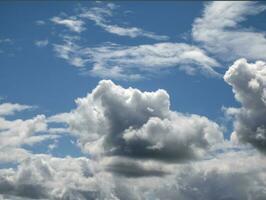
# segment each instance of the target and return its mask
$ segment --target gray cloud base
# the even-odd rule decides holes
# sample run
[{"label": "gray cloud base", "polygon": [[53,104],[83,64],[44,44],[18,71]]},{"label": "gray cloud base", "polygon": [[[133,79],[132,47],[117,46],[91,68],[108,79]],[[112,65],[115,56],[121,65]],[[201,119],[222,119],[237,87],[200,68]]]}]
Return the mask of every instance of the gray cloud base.
[{"label": "gray cloud base", "polygon": [[[238,151],[240,152],[230,152],[222,154],[214,159],[211,159],[200,162],[175,165],[174,172],[172,175],[160,176],[150,176],[135,178],[116,176],[116,173],[111,174],[102,170],[101,165],[87,158],[57,158],[46,155],[36,155],[22,162],[17,169],[0,169],[0,199],[36,199],[71,200],[110,199],[110,200],[127,199],[137,200],[144,199],[151,200],[156,198],[172,200],[176,199],[189,200],[199,199],[200,200],[213,200],[211,199],[226,200],[232,199],[239,200],[261,200],[266,197],[265,188],[266,184],[265,177],[265,160],[252,152]],[[250,163],[257,163],[255,165]]]}]

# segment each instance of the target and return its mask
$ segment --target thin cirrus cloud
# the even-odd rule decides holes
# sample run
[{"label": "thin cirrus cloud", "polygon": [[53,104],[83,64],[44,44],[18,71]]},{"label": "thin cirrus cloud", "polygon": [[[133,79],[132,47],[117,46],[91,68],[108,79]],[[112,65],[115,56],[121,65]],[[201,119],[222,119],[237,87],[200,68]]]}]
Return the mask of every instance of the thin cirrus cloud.
[{"label": "thin cirrus cloud", "polygon": [[0,54],[4,53],[5,51],[5,47],[8,46],[12,45],[14,41],[12,40],[14,39],[6,38],[0,38]]},{"label": "thin cirrus cloud", "polygon": [[85,30],[84,26],[84,22],[83,21],[78,19],[75,17],[71,17],[66,19],[59,17],[54,17],[50,19],[52,20],[51,21],[56,24],[64,26],[70,29],[71,31],[79,33]]},{"label": "thin cirrus cloud", "polygon": [[[62,42],[53,45],[57,57],[64,59],[71,65],[82,68],[83,73],[103,78],[121,79],[128,80],[137,80],[155,75],[159,72],[166,71],[171,68],[175,67],[190,75],[194,75],[199,72],[205,75],[215,77],[222,77],[215,69],[220,66],[220,63],[207,55],[206,51],[196,46],[184,43],[170,42],[163,42],[151,44],[127,45],[114,44],[109,42],[100,44],[96,46],[92,47],[80,43],[81,37],[79,33],[85,30],[86,20],[90,20],[107,31],[122,36],[136,37],[141,36],[145,36],[160,40],[161,36],[146,32],[138,28],[123,28],[116,25],[110,25],[109,19],[113,17],[116,7],[113,3],[90,8],[82,8],[78,14],[67,19],[62,19],[58,17],[53,17],[52,21],[58,24],[65,25],[73,31],[78,33],[78,35],[61,35]],[[86,67],[92,65],[93,66],[89,69]]]},{"label": "thin cirrus cloud", "polygon": [[[196,46],[184,43],[170,42],[162,42],[153,44],[127,45],[114,44],[109,42],[101,44],[95,47],[91,47],[80,43],[81,36],[79,35],[65,35],[61,36],[62,42],[53,45],[57,57],[62,58],[72,65],[80,68],[85,67],[86,74],[103,78],[121,79],[128,80],[137,80],[155,75],[161,72],[175,67],[190,75],[194,75],[197,73],[201,73],[208,76],[217,77],[222,77],[215,69],[220,66],[220,63],[207,55],[206,51]],[[80,13],[74,17],[70,17],[68,21],[70,23],[65,23],[57,17],[51,18],[55,22],[59,22],[64,25],[71,26],[77,24],[77,32],[80,32],[85,29],[86,20],[90,20],[107,31],[122,36],[126,35],[131,37],[144,36],[150,36],[154,39],[161,37],[144,31],[138,28],[123,28],[116,25],[111,25],[109,20],[114,14],[116,7],[113,3],[90,8],[85,8],[81,9]],[[87,69],[87,67],[92,65],[91,69]],[[74,27],[68,27],[73,30],[74,30]]]},{"label": "thin cirrus cloud", "polygon": [[265,33],[256,31],[252,28],[246,28],[240,25],[250,16],[259,14],[266,10],[266,6],[262,3],[250,1],[238,2],[230,1],[224,2],[220,2],[216,2],[206,3],[202,16],[196,19],[193,24],[192,34],[193,39],[198,42],[207,50],[213,54],[217,55],[222,60],[231,61],[240,57],[243,57],[254,60],[259,59],[266,59],[265,53],[266,49],[266,44]]},{"label": "thin cirrus cloud", "polygon": [[47,39],[43,40],[37,40],[33,43],[38,47],[45,47],[49,44],[49,40]]},{"label": "thin cirrus cloud", "polygon": [[141,37],[145,37],[157,40],[168,40],[169,38],[168,36],[160,35],[154,34],[156,33],[149,32],[137,27],[124,27],[110,23],[108,19],[112,17],[114,15],[113,11],[118,7],[113,4],[109,3],[100,7],[94,7],[87,9],[83,9],[82,13],[79,16],[82,18],[90,20],[94,22],[98,26],[102,28],[106,31],[112,34],[115,34],[121,36],[127,36],[132,38]]},{"label": "thin cirrus cloud", "polygon": [[213,76],[218,77],[221,75],[214,70],[220,65],[215,59],[208,57],[205,51],[195,46],[182,43],[157,43],[149,45],[125,46],[111,43],[107,43],[98,47],[83,47],[78,45],[76,41],[71,40],[67,40],[62,44],[54,44],[54,50],[58,57],[62,58],[72,65],[78,67],[83,67],[92,62],[93,66],[89,71],[90,74],[98,77],[118,79],[137,80],[156,73],[160,71],[176,67],[181,70],[190,75],[194,75],[198,72],[202,73],[208,76]]},{"label": "thin cirrus cloud", "polygon": [[108,19],[113,17],[113,11],[118,7],[111,3],[109,3],[105,5],[99,5],[99,6],[86,9],[86,8],[81,9],[81,13],[77,14],[76,16],[64,17],[58,17],[58,16],[51,18],[52,22],[58,25],[62,25],[66,27],[71,31],[73,32],[80,33],[85,30],[86,30],[86,24],[87,20],[93,21],[97,26],[103,29],[107,32],[113,34],[121,36],[125,36],[133,38],[140,37],[144,37],[156,40],[168,40],[169,38],[168,36],[160,35],[158,35],[152,32],[149,32],[137,27],[123,27],[115,24],[111,24]]}]

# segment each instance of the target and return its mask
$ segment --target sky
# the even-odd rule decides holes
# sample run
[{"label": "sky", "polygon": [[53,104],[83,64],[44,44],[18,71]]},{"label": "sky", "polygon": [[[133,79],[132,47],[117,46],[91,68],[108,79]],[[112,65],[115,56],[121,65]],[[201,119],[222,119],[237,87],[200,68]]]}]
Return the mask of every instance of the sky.
[{"label": "sky", "polygon": [[230,2],[172,1],[101,1],[2,1],[0,5],[0,22],[2,26],[0,33],[0,199],[61,199],[77,199],[81,200],[94,199],[148,199],[170,199],[190,200],[194,199],[243,200],[260,200],[266,198],[266,171],[265,167],[266,139],[266,37],[265,32],[266,6],[265,2],[245,1]]}]

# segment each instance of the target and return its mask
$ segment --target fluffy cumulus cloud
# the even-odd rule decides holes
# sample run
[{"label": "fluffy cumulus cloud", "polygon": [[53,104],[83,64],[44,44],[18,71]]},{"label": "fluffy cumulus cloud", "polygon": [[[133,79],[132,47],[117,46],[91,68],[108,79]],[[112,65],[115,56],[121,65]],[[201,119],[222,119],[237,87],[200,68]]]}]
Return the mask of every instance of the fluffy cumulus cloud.
[{"label": "fluffy cumulus cloud", "polygon": [[[115,85],[112,81],[102,80],[94,90],[85,97],[76,99],[77,108],[68,113],[64,113],[53,116],[48,120],[55,122],[65,122],[69,127],[69,131],[79,138],[80,144],[84,151],[89,153],[93,157],[103,156],[115,158],[111,162],[114,170],[118,170],[128,166],[125,160],[121,161],[116,157],[141,160],[145,161],[150,160],[164,162],[179,162],[196,159],[203,158],[207,150],[213,145],[223,141],[223,136],[220,128],[217,124],[202,116],[178,113],[170,110],[170,105],[169,96],[165,90],[158,90],[154,92],[143,92],[137,89],[129,88],[126,89],[118,85]],[[140,166],[141,163],[136,163],[135,167],[141,169],[148,171],[146,167]],[[150,163],[155,167],[150,170],[156,171],[156,163]],[[115,160],[119,162],[114,164]]]},{"label": "fluffy cumulus cloud", "polygon": [[[0,164],[17,161],[17,167],[0,168],[0,199],[12,199],[23,200],[34,199],[73,200],[106,199],[115,200],[124,199],[139,200],[144,199],[151,200],[155,199],[208,200],[216,199],[257,200],[266,199],[266,172],[264,155],[258,154],[256,150],[244,147],[235,146],[230,143],[226,146],[221,129],[216,123],[202,116],[190,114],[184,114],[170,110],[169,96],[166,91],[145,92],[132,88],[124,88],[110,81],[102,80],[94,90],[85,97],[76,99],[77,107],[70,112],[58,114],[47,118],[41,115],[27,120],[18,120],[11,121],[1,116],[1,129],[0,136],[12,136],[1,139]],[[75,135],[81,148],[86,154],[82,157],[64,157],[60,158],[45,154],[34,154],[24,149],[23,144],[39,141],[32,138],[37,136],[44,131],[51,132],[51,123],[65,123],[63,131]],[[227,73],[225,79],[233,85],[233,75],[239,78],[244,77],[242,84],[251,77],[246,87],[256,91],[260,86],[262,76],[253,70],[262,71],[264,63],[249,64],[240,59]],[[236,93],[237,99],[242,100],[244,92]],[[230,112],[235,114],[237,109],[231,108]],[[257,75],[251,76],[247,73],[252,71]],[[9,108],[4,113],[11,113]],[[241,64],[247,67],[236,67]],[[239,69],[244,71],[235,73]],[[233,86],[235,92],[238,88]]]},{"label": "fluffy cumulus cloud", "polygon": [[211,58],[201,49],[195,46],[182,43],[157,43],[149,45],[126,46],[109,43],[96,47],[83,47],[77,44],[77,42],[69,39],[66,39],[63,44],[58,44],[54,45],[54,49],[58,56],[69,62],[72,65],[79,67],[83,67],[89,63],[93,63],[93,68],[88,72],[92,75],[107,78],[133,80],[143,78],[143,76],[151,76],[161,71],[176,67],[177,68],[184,71],[189,75],[193,75],[198,72],[202,73],[208,76],[212,76],[219,77],[219,74],[213,69],[218,67],[219,63],[215,59]]},{"label": "fluffy cumulus cloud", "polygon": [[249,28],[241,27],[240,23],[246,20],[247,16],[255,15],[265,11],[266,7],[264,4],[252,1],[238,2],[230,1],[224,2],[215,2],[207,3],[204,10],[202,17],[196,19],[193,25],[192,33],[193,39],[201,43],[208,50],[213,53],[218,55],[222,59],[233,60],[240,57],[244,57],[250,59],[256,60],[257,59],[265,59],[266,57],[264,53],[266,50],[266,41],[264,32],[256,32],[253,28]]},{"label": "fluffy cumulus cloud", "polygon": [[235,62],[229,69],[224,76],[226,82],[233,87],[233,91],[235,95],[236,100],[241,103],[241,108],[231,108],[227,109],[227,113],[234,116],[236,120],[234,124],[235,128],[235,131],[232,135],[232,139],[237,140],[244,142],[250,143],[261,151],[266,152],[266,63],[261,61],[257,61],[256,63],[249,63],[244,59],[240,59]]},{"label": "fluffy cumulus cloud", "polygon": [[101,197],[101,195],[98,191],[104,194],[105,187],[103,182],[101,186],[101,176],[98,181],[97,178],[92,176],[93,171],[94,171],[92,162],[85,158],[56,158],[45,155],[38,155],[25,160],[18,166],[17,170],[7,169],[0,170],[0,192],[4,197],[8,197],[12,199],[16,196],[28,199],[77,199],[81,200],[90,199],[95,199],[96,195],[99,195],[96,197]]},{"label": "fluffy cumulus cloud", "polygon": [[21,119],[10,120],[5,118],[8,115],[13,115],[17,112],[32,108],[32,106],[18,104],[8,103],[0,104],[0,152],[1,150],[0,157],[0,163],[19,161],[29,156],[29,152],[27,150],[20,148],[24,145],[33,145],[48,139],[53,139],[58,136],[51,134],[46,134],[48,131],[48,129],[46,121],[46,117],[43,115],[38,115],[30,119],[23,120]]}]

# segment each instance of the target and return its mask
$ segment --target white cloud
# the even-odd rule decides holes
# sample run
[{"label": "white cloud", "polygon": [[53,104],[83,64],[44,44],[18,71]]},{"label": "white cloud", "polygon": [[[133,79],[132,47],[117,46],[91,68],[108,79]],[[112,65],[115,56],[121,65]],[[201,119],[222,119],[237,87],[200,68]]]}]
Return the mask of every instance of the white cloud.
[{"label": "white cloud", "polygon": [[13,170],[0,170],[0,192],[1,194],[33,199],[75,199],[82,200],[94,198],[95,193],[100,189],[102,193],[105,188],[101,188],[100,182],[101,176],[98,180],[91,177],[93,172],[93,162],[85,158],[56,158],[45,155],[36,155],[22,162],[22,164],[18,167],[17,171]]},{"label": "white cloud", "polygon": [[[80,69],[82,74],[89,74],[93,76],[97,76],[102,78],[106,78],[128,80],[138,80],[147,77],[151,77],[160,73],[165,72],[169,69],[175,67],[190,75],[194,75],[199,72],[209,76],[222,77],[219,73],[216,72],[214,68],[221,66],[216,60],[208,56],[206,52],[196,46],[183,43],[165,42],[150,44],[142,44],[133,46],[121,45],[108,42],[92,47],[85,45],[86,38],[81,38],[80,34],[77,36],[65,35],[61,35],[63,42],[59,43],[53,45],[57,56],[65,60],[71,65],[78,67],[87,67],[87,69]],[[163,40],[167,37],[157,35],[153,33],[145,31],[136,27],[121,27],[117,25],[112,25],[111,19],[114,15],[114,10],[118,7],[113,4],[100,4],[90,8],[82,8],[77,15],[67,18],[82,22],[83,29],[87,19],[91,20],[97,25],[109,32],[119,35],[132,37],[133,38],[143,36],[159,40]],[[67,23],[63,23],[61,18],[54,16],[53,21],[64,24],[69,24]]]},{"label": "white cloud", "polygon": [[264,152],[266,151],[266,63],[261,61],[257,61],[256,63],[249,63],[244,59],[239,59],[231,66],[224,76],[224,80],[230,85],[232,86],[235,96],[236,100],[241,103],[241,108],[230,108],[226,113],[235,117],[234,128],[234,132],[232,135],[232,140],[240,141],[251,144],[260,150]]},{"label": "white cloud", "polygon": [[22,148],[6,147],[2,148],[1,146],[0,148],[0,164],[5,163],[19,163],[28,158],[31,156],[31,153],[26,150]]},{"label": "white cloud", "polygon": [[9,38],[3,38],[1,39],[0,40],[0,44],[3,43],[12,43],[12,40]]},{"label": "white cloud", "polygon": [[88,61],[84,56],[82,53],[82,51],[81,47],[77,45],[74,38],[70,37],[64,39],[64,44],[61,45],[57,44],[54,45],[54,50],[57,56],[65,60],[70,64],[76,67],[84,67],[86,62],[88,62]]},{"label": "white cloud", "polygon": [[257,32],[252,28],[247,28],[241,27],[241,22],[245,21],[248,16],[258,14],[262,12],[266,9],[266,6],[261,3],[249,1],[239,2],[230,1],[224,2],[216,2],[206,3],[203,13],[202,17],[198,18],[194,21],[192,32],[193,39],[199,42],[210,52],[217,55],[219,57],[224,60],[232,60],[240,58],[238,57],[243,57],[254,60],[259,59],[266,59],[265,53],[266,49],[266,41],[264,32]]},{"label": "white cloud", "polygon": [[[97,87],[85,97],[76,99],[77,107],[70,112],[54,115],[47,120],[43,114],[27,120],[17,120],[11,121],[0,117],[0,164],[15,162],[17,167],[5,169],[0,169],[0,199],[68,199],[72,200],[99,199],[122,199],[137,200],[144,199],[151,200],[155,199],[208,200],[216,199],[259,200],[266,198],[266,161],[264,155],[260,154],[255,150],[232,145],[229,141],[224,142],[221,128],[214,122],[202,116],[181,113],[170,110],[170,103],[169,96],[165,90],[159,90],[152,92],[143,92],[137,89],[131,88],[126,89],[109,81],[101,81]],[[42,141],[42,136],[49,138],[51,130],[50,124],[55,122],[69,125],[63,128],[54,128],[56,133],[67,131],[78,138],[79,146],[88,153],[88,158],[84,157],[74,158],[69,157],[59,158],[44,154],[34,154],[24,149],[23,145]],[[238,99],[243,105],[244,109],[251,109],[246,105],[253,105],[246,100],[246,90],[241,90],[243,85],[249,90],[259,94],[264,80],[265,63],[247,64],[244,59],[235,63],[226,74],[226,80],[232,85]],[[228,110],[232,114],[237,113],[239,109],[232,108]],[[53,135],[54,142],[51,147],[57,143]],[[255,101],[257,96],[253,94]]]},{"label": "white cloud", "polygon": [[84,23],[83,21],[76,18],[77,17],[72,17],[64,19],[60,17],[54,17],[50,20],[54,23],[60,25],[62,25],[70,29],[71,31],[79,33],[85,30]]},{"label": "white cloud", "polygon": [[47,23],[45,21],[41,20],[37,20],[35,23],[38,25],[45,25]]},{"label": "white cloud", "polygon": [[47,126],[45,122],[45,116],[41,115],[39,115],[34,118],[26,120],[23,120],[19,119],[11,121],[1,118],[0,119],[0,124],[1,126],[0,131],[1,135],[0,136],[0,147],[17,146],[19,146],[23,144],[32,144],[32,143],[41,141],[45,136],[38,137],[33,135],[33,134],[37,132],[45,131],[47,130]]},{"label": "white cloud", "polygon": [[[260,156],[244,152],[229,152],[231,153],[226,153],[217,158],[197,163],[184,165],[177,169],[177,174],[174,180],[159,182],[153,184],[159,184],[160,186],[146,193],[150,194],[151,198],[166,199],[180,199],[189,200],[198,199],[202,200],[221,199],[231,199],[242,200],[254,199],[258,200],[266,197],[265,187],[266,183],[265,178],[266,172],[265,167],[265,159]],[[256,165],[250,164],[252,163],[256,163]]]},{"label": "white cloud", "polygon": [[81,18],[88,19],[95,22],[96,25],[102,28],[107,32],[121,36],[127,36],[132,38],[141,37],[145,37],[157,40],[168,40],[169,38],[168,36],[160,35],[154,34],[156,33],[146,31],[140,28],[134,27],[123,27],[118,25],[112,24],[109,22],[109,18],[113,17],[113,11],[118,7],[113,4],[109,3],[108,4],[96,7],[94,7],[87,9],[83,9],[83,12],[79,15]]},{"label": "white cloud", "polygon": [[90,93],[85,97],[76,99],[77,108],[68,113],[64,113],[53,116],[48,120],[51,122],[61,122],[66,123],[69,127],[69,131],[77,137],[83,150],[95,157],[102,156],[119,156],[143,160],[156,160],[168,162],[177,162],[195,159],[203,158],[207,150],[214,145],[223,141],[223,135],[219,126],[205,117],[201,116],[178,113],[170,110],[170,103],[168,94],[163,90],[159,90],[155,92],[142,92],[139,90],[131,88],[126,89],[114,84],[113,82],[104,80]]},{"label": "white cloud", "polygon": [[11,39],[9,38],[0,38],[0,54],[5,52],[6,49],[4,48],[7,47],[13,46],[11,45],[15,42]]},{"label": "white cloud", "polygon": [[4,103],[0,104],[0,116],[12,115],[16,112],[17,112],[33,108],[32,106],[18,104],[8,103]]},{"label": "white cloud", "polygon": [[98,76],[103,78],[126,79],[126,80],[130,79],[134,80],[142,78],[143,75],[151,76],[161,71],[176,67],[177,68],[184,71],[189,74],[192,75],[199,71],[204,74],[210,76],[220,76],[213,68],[219,67],[219,63],[214,59],[210,58],[203,50],[195,46],[189,45],[182,43],[157,43],[150,45],[126,46],[122,46],[108,43],[98,47],[82,47],[72,40],[67,40],[62,44],[58,44],[54,45],[54,49],[58,56],[59,57],[64,59],[74,66],[82,67],[89,63],[93,63],[93,67],[90,71],[90,75]]},{"label": "white cloud", "polygon": [[38,40],[34,42],[36,46],[40,47],[44,47],[48,45],[49,44],[49,40],[47,39],[43,40]]},{"label": "white cloud", "polygon": [[8,115],[13,115],[17,112],[33,108],[32,106],[17,104],[8,103],[0,104],[0,152],[1,150],[0,159],[0,163],[5,162],[13,162],[17,161],[22,160],[28,156],[28,152],[26,150],[19,148],[25,145],[33,145],[49,139],[54,139],[59,137],[51,132],[51,134],[46,134],[51,130],[47,128],[46,117],[43,115],[38,115],[30,119],[23,120],[21,119],[10,120],[5,118]]},{"label": "white cloud", "polygon": [[[91,199],[109,199],[113,200],[124,199],[136,200],[145,199],[149,200],[156,199],[167,199],[172,200],[176,199],[189,200],[197,199],[201,200],[226,199],[247,200],[252,199],[257,200],[264,199],[266,195],[265,189],[266,185],[266,180],[265,159],[259,155],[248,151],[224,153],[215,158],[195,163],[184,163],[174,166],[173,174],[164,176],[149,176],[134,178],[127,176],[117,176],[116,173],[105,172],[100,163],[94,161],[84,157],[76,158],[57,158],[46,155],[35,155],[25,160],[15,169],[0,169],[0,193],[8,199],[21,199],[25,198],[42,199],[68,199],[72,200],[76,199],[80,200]],[[140,166],[145,170],[151,167],[145,163],[137,167],[130,163],[123,163],[128,166],[127,170],[134,169],[140,169]]]}]

